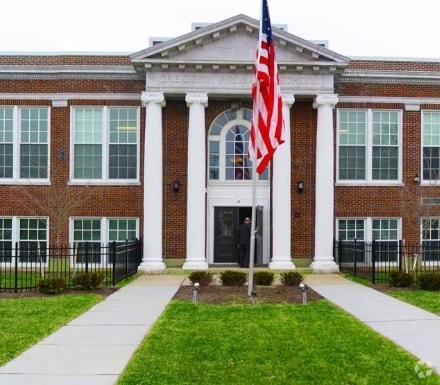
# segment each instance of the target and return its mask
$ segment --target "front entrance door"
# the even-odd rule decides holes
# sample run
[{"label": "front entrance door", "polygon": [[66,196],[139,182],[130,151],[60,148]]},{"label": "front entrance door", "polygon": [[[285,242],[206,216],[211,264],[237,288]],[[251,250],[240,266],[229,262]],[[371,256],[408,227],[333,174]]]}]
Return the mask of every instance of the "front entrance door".
[{"label": "front entrance door", "polygon": [[[252,209],[251,207],[214,207],[214,263],[229,264],[237,264],[238,262],[239,251],[238,246],[238,230],[240,225],[246,217],[251,217]],[[261,216],[257,214],[257,221]],[[260,240],[260,251],[261,249],[261,238]],[[257,255],[257,261],[259,259]]]}]

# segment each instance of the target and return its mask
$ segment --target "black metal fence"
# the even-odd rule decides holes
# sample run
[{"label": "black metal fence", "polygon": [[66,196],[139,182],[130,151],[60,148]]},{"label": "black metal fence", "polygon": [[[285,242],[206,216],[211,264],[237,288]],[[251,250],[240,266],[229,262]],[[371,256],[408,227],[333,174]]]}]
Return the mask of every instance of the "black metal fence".
[{"label": "black metal fence", "polygon": [[407,244],[402,241],[377,241],[367,242],[354,240],[354,241],[335,241],[334,254],[335,260],[339,267],[341,272],[345,272],[368,279],[373,283],[389,283],[390,272],[394,270],[399,270],[414,274],[416,276],[423,273],[440,271],[440,241],[425,241],[420,244]]},{"label": "black metal fence", "polygon": [[106,245],[92,242],[84,242],[76,243],[70,246],[54,247],[46,247],[45,243],[26,242],[13,244],[2,242],[0,250],[0,292],[6,292],[37,291],[38,285],[41,279],[55,277],[65,279],[67,288],[73,288],[72,279],[77,274],[90,272],[98,272],[103,275],[103,286],[113,286],[119,281],[136,273],[141,260],[141,242],[137,240],[121,242],[113,242]]}]

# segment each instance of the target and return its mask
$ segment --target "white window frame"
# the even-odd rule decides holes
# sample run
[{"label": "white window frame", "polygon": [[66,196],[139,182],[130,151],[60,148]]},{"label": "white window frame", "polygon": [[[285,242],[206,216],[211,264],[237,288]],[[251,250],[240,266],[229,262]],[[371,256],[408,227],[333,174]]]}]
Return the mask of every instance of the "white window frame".
[{"label": "white window frame", "polygon": [[[403,137],[402,120],[402,110],[394,109],[376,109],[354,108],[338,108],[337,113],[336,142],[337,143],[336,166],[336,185],[361,186],[365,185],[400,186],[402,185],[402,161],[403,157],[402,152]],[[366,150],[365,179],[339,179],[339,152],[341,144],[339,139],[340,115],[341,111],[366,112],[366,121],[365,146]],[[373,140],[373,112],[398,112],[398,162],[397,179],[393,180],[383,180],[373,179],[373,149],[374,145]]]},{"label": "white window frame", "polygon": [[[440,174],[438,179],[425,179],[424,176],[424,151],[423,151],[425,146],[424,139],[425,135],[424,135],[425,113],[437,113],[440,117],[440,111],[438,110],[430,110],[426,109],[428,110],[422,110],[421,113],[421,138],[420,163],[421,167],[420,174],[421,175],[420,180],[420,185],[427,186],[440,186]],[[439,146],[434,146],[440,148],[440,144]],[[432,145],[428,147],[434,147]],[[440,158],[439,161],[440,163]],[[440,172],[440,167],[439,170]]]},{"label": "white window frame", "polygon": [[[49,246],[49,234],[50,226],[48,217],[38,216],[0,216],[1,219],[12,219],[11,230],[11,238],[12,250],[14,250],[16,245],[20,248],[20,241],[29,241],[20,239],[20,220],[26,220],[30,219],[35,220],[40,220],[42,219],[46,221],[46,239],[38,241],[46,242],[46,250]],[[35,265],[35,262],[30,263],[24,262],[20,262],[20,256],[18,256],[18,263],[20,267],[25,267]],[[46,266],[49,262],[49,255],[50,254],[46,253],[46,260],[41,265]],[[5,264],[10,265],[12,262],[0,262],[0,266]],[[12,255],[12,261],[14,261],[16,256]],[[3,238],[2,241],[6,241]]]},{"label": "white window frame", "polygon": [[[73,250],[75,247],[76,242],[88,242],[86,241],[80,241],[74,240],[74,220],[100,220],[100,238],[99,242],[100,247],[108,245],[113,241],[109,241],[109,220],[132,220],[136,221],[136,238],[139,239],[139,218],[135,217],[95,217],[79,216],[77,217],[71,217],[69,221],[69,236],[70,244]],[[107,255],[102,255],[100,263],[96,263],[90,262],[92,264],[99,266],[105,266],[107,263]],[[72,267],[74,264],[74,256],[72,253],[70,263]],[[85,263],[78,263],[77,261],[76,266],[81,266]],[[98,243],[97,241],[88,241],[94,243]]]},{"label": "white window frame", "polygon": [[[249,131],[251,128],[251,122],[243,118],[244,109],[237,110],[237,115],[235,119],[227,122],[222,128],[219,135],[210,135],[212,126],[210,127],[207,140],[208,140],[207,148],[208,150],[208,163],[206,168],[207,170],[207,179],[208,183],[214,185],[229,184],[233,183],[235,185],[248,185],[252,184],[252,177],[248,179],[226,179],[226,166],[225,162],[226,154],[226,135],[232,127],[239,126],[247,127]],[[219,142],[219,179],[211,179],[209,175],[209,168],[210,170],[209,159],[210,155],[209,150],[209,145],[210,141]],[[260,179],[260,177],[257,173],[257,184],[261,185],[270,184],[269,168],[267,168],[263,174],[266,179]],[[229,111],[224,111],[215,118],[213,124],[215,124],[217,118]],[[252,168],[250,166],[249,170],[252,176]]]},{"label": "white window frame", "polygon": [[[337,217],[336,220],[336,239],[339,240],[339,220],[364,220],[364,239],[358,241],[363,242],[372,242],[373,240],[372,233],[373,235],[373,220],[397,220],[397,237],[396,241],[400,241],[402,234],[402,221],[400,217]],[[394,241],[393,239],[389,241]]]},{"label": "white window frame", "polygon": [[[23,105],[17,105],[13,106],[7,105],[0,105],[0,108],[13,108],[13,142],[12,144],[13,150],[12,178],[0,178],[0,184],[11,184],[11,183],[39,185],[46,185],[50,184],[50,172],[51,166],[50,162],[51,156],[50,152],[51,148],[51,108],[48,106],[41,106],[37,105],[33,106]],[[44,178],[21,178],[20,173],[20,168],[21,154],[20,150],[21,140],[21,119],[20,110],[24,109],[46,109],[48,115],[47,120],[48,124],[47,131],[47,176]]]},{"label": "white window frame", "polygon": [[[70,153],[72,154],[70,157],[70,179],[69,184],[76,185],[98,185],[102,184],[109,185],[140,185],[140,108],[136,106],[106,106],[84,105],[73,105],[70,110]],[[101,178],[86,179],[80,178],[75,178],[74,174],[75,154],[75,142],[74,138],[75,122],[75,110],[79,109],[102,109],[103,121],[101,144],[102,148],[102,173]],[[110,119],[109,115],[111,109],[120,109],[137,109],[136,146],[136,155],[137,159],[136,170],[136,178],[130,179],[109,179],[109,159],[110,137]]]}]

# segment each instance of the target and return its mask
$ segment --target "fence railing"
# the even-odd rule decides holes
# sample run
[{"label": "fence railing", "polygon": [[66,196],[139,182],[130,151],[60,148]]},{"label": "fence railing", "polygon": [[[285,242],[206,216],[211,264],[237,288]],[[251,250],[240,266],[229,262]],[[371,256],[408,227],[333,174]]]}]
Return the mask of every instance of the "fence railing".
[{"label": "fence railing", "polygon": [[72,280],[75,275],[86,272],[98,272],[103,275],[103,286],[113,286],[118,282],[127,277],[136,273],[141,260],[141,244],[139,240],[120,242],[113,242],[106,245],[92,242],[79,242],[69,246],[53,247],[47,247],[44,243],[26,242],[13,244],[2,241],[0,251],[0,292],[11,291],[15,292],[28,291],[37,291],[38,285],[41,279],[54,277],[65,278],[67,288],[72,288]]},{"label": "fence railing", "polygon": [[373,283],[389,283],[389,276],[391,271],[395,270],[399,270],[414,274],[416,276],[423,273],[440,271],[440,241],[425,241],[420,244],[408,244],[401,241],[377,241],[367,242],[353,240],[355,241],[335,241],[334,253],[335,261],[339,265],[340,271],[345,272],[368,279]]}]

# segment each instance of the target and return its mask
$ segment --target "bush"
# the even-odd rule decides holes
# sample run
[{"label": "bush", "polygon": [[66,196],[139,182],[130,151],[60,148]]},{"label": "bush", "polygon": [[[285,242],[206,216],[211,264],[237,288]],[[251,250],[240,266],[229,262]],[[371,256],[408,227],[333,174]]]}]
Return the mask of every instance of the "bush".
[{"label": "bush", "polygon": [[420,288],[424,290],[428,290],[435,291],[440,290],[440,273],[428,273],[424,274],[421,274],[418,278],[418,283]]},{"label": "bush", "polygon": [[254,273],[254,283],[255,285],[268,286],[272,285],[273,281],[274,281],[275,275],[273,272],[267,271],[259,271]]},{"label": "bush", "polygon": [[408,287],[412,285],[413,283],[413,278],[412,274],[404,272],[405,271],[391,271],[389,281],[391,286],[396,287]]},{"label": "bush", "polygon": [[95,290],[101,286],[104,279],[104,274],[99,272],[89,272],[85,273],[81,273],[76,275],[72,278],[72,284],[75,289],[84,290]]},{"label": "bush", "polygon": [[66,289],[66,281],[64,278],[56,277],[53,277],[49,278],[41,279],[38,284],[39,290],[41,292],[47,294],[58,294],[62,292]]},{"label": "bush", "polygon": [[243,286],[247,280],[247,275],[245,272],[237,271],[225,271],[220,274],[220,278],[223,286]]},{"label": "bush", "polygon": [[197,282],[202,286],[206,286],[212,283],[213,281],[214,275],[212,272],[206,271],[194,271],[189,274],[188,278],[192,283],[193,284]]},{"label": "bush", "polygon": [[280,280],[283,285],[288,286],[298,286],[304,280],[304,276],[300,273],[295,271],[288,271],[290,272],[286,272],[280,273]]}]

